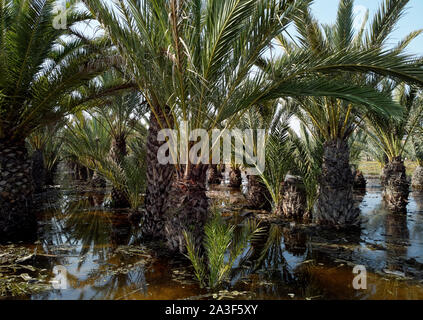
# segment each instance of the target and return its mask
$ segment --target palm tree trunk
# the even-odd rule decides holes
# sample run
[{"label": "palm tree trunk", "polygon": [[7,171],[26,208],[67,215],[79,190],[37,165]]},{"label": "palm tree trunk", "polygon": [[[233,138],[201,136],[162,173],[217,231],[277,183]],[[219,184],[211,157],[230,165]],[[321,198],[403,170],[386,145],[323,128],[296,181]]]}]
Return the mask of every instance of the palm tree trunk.
[{"label": "palm tree trunk", "polygon": [[234,188],[240,188],[242,184],[242,179],[241,170],[237,167],[232,167],[231,165],[231,169],[229,175],[229,187]]},{"label": "palm tree trunk", "polygon": [[55,179],[57,171],[58,166],[58,162],[56,162],[51,169],[46,169],[45,178],[45,185],[49,186],[50,185],[54,185],[55,183]]},{"label": "palm tree trunk", "polygon": [[410,186],[406,175],[406,169],[404,163],[400,157],[396,157],[391,161],[386,164],[382,171],[381,182],[383,189],[383,197],[386,203],[387,207],[391,210],[395,212],[405,212],[408,202],[409,192],[410,192],[409,187]]},{"label": "palm tree trunk", "polygon": [[197,249],[202,247],[204,232],[204,227],[208,218],[208,198],[206,194],[206,189],[207,165],[199,165],[190,169],[190,174],[179,177],[173,182],[166,205],[166,209],[164,227],[164,237],[167,247],[170,251],[184,253],[186,250],[185,239],[183,233],[184,230],[191,234],[195,242]]},{"label": "palm tree trunk", "polygon": [[[147,153],[146,158],[146,174],[147,186],[145,200],[145,207],[146,211],[142,218],[142,231],[145,238],[158,239],[162,238],[164,225],[164,221],[163,216],[166,202],[175,174],[175,168],[173,164],[161,165],[158,161],[157,155],[160,147],[163,143],[157,140],[158,132],[161,130],[160,123],[167,128],[164,115],[160,112],[158,113],[160,124],[155,115],[151,113],[150,117],[147,141],[146,149]],[[173,127],[173,119],[171,119],[170,127]]]},{"label": "palm tree trunk", "polygon": [[220,170],[218,168],[216,164],[213,164],[209,166],[209,170],[208,183],[210,184],[214,184],[219,185],[221,182],[222,178],[222,174]]},{"label": "palm tree trunk", "polygon": [[249,208],[270,211],[272,207],[271,200],[271,196],[266,186],[260,177],[255,175],[248,175],[248,188],[247,199]]},{"label": "palm tree trunk", "polygon": [[32,210],[32,200],[33,188],[31,166],[31,160],[28,156],[24,142],[20,143],[14,143],[0,139],[0,241],[29,240],[35,238],[37,225],[34,213]]},{"label": "palm tree trunk", "polygon": [[315,206],[315,218],[317,223],[321,224],[339,227],[345,227],[358,226],[360,223],[359,210],[355,205],[353,195],[353,177],[349,162],[349,149],[347,141],[340,139],[328,141],[324,144],[324,151],[322,169],[319,183],[317,200]]},{"label": "palm tree trunk", "polygon": [[[109,154],[109,156],[114,162],[120,166],[124,160],[127,153],[126,137],[122,135],[113,137]],[[112,186],[111,196],[112,200],[111,206],[114,208],[126,208],[130,207],[130,203],[128,198],[126,194],[121,190]]]},{"label": "palm tree trunk", "polygon": [[423,190],[423,167],[419,165],[416,169],[412,177],[412,187],[417,190]]},{"label": "palm tree trunk", "polygon": [[77,164],[76,166],[77,174],[77,179],[83,181],[87,181],[89,176],[88,168],[85,167],[81,165]]},{"label": "palm tree trunk", "polygon": [[46,180],[46,172],[44,164],[43,153],[40,149],[36,149],[32,155],[32,176],[34,187],[34,192],[37,193],[41,193],[44,187]]},{"label": "palm tree trunk", "polygon": [[283,182],[280,189],[280,193],[279,198],[280,200],[276,209],[276,214],[285,216],[287,218],[292,219],[296,219],[301,220],[310,218],[310,215],[307,209],[307,196],[305,187],[303,182],[301,179],[294,177],[290,177]]},{"label": "palm tree trunk", "polygon": [[91,182],[91,186],[95,188],[105,188],[106,184],[106,181],[103,176],[102,176],[95,170],[92,177]]},{"label": "palm tree trunk", "polygon": [[363,174],[360,170],[357,170],[353,169],[353,173],[354,183],[353,188],[354,186],[354,190],[365,190],[366,188],[367,182]]}]

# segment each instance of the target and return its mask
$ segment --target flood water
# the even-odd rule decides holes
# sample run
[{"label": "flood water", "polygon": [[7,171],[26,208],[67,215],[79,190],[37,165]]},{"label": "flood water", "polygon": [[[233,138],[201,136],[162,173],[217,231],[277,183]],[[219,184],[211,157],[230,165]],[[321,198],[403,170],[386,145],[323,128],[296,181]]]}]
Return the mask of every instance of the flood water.
[{"label": "flood water", "polygon": [[[245,252],[243,263],[233,270],[230,283],[223,287],[218,297],[242,299],[423,299],[423,193],[411,193],[407,215],[391,214],[383,208],[380,188],[377,180],[372,180],[364,197],[357,196],[362,211],[363,225],[361,232],[349,233],[329,231],[321,228],[280,221],[263,221],[262,225],[265,231]],[[55,277],[54,266],[66,267],[66,289],[51,288],[41,292],[17,297],[27,299],[213,299],[212,292],[200,288],[194,278],[193,271],[188,260],[157,254],[158,250],[146,247],[137,229],[127,221],[125,212],[108,211],[102,204],[107,202],[107,192],[80,191],[72,185],[63,182],[61,187],[44,198],[45,209],[38,213],[40,223],[38,243],[25,246],[35,253],[27,263],[46,275],[44,281],[49,282]],[[232,191],[223,185],[210,189],[209,195],[216,204],[220,205],[222,214],[229,223],[241,224],[245,218],[255,214],[241,209],[244,200],[241,191]],[[357,290],[353,289],[353,267],[361,264],[367,269],[367,290]]]}]

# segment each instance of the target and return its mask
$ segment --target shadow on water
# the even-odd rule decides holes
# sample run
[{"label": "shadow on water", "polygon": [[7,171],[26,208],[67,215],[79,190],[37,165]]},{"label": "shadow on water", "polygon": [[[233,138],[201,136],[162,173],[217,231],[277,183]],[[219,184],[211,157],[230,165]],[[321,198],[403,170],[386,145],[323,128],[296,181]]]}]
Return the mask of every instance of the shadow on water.
[{"label": "shadow on water", "polygon": [[[251,293],[250,297],[257,299],[423,299],[423,193],[414,192],[411,196],[407,214],[391,214],[383,207],[380,187],[375,184],[369,186],[367,193],[356,194],[356,200],[362,211],[363,229],[357,232],[336,232],[314,226],[297,224],[287,221],[262,222],[263,231],[246,249],[232,272],[230,282],[224,285],[222,289]],[[31,299],[180,299],[196,297],[207,297],[207,290],[200,289],[194,278],[192,268],[186,260],[157,255],[162,250],[146,247],[137,228],[129,223],[126,212],[108,210],[104,205],[107,201],[108,192],[81,192],[67,185],[53,192],[43,200],[44,208],[39,214],[39,240],[35,245],[27,246],[36,253],[31,263],[34,267],[45,270],[49,276],[45,281],[51,281],[54,277],[53,268],[60,265],[66,268],[67,289],[51,289],[23,297]],[[222,214],[228,222],[241,226],[244,219],[255,215],[242,209],[245,199],[242,192],[230,189],[222,185],[214,187],[208,192],[214,203],[222,208]],[[353,267],[361,264],[367,269],[367,290],[357,290],[353,288]]]}]

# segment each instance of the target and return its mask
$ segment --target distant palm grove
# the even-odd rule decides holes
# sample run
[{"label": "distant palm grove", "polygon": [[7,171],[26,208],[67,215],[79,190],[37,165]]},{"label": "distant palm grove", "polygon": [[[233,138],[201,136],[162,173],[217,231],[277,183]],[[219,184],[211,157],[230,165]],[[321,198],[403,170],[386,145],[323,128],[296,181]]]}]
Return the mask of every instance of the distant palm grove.
[{"label": "distant palm grove", "polygon": [[[323,24],[311,13],[311,0],[100,0],[66,1],[66,11],[57,11],[58,2],[51,0],[0,0],[0,242],[36,241],[37,235],[40,196],[59,185],[58,176],[68,171],[80,188],[108,190],[109,201],[100,205],[124,212],[146,242],[156,242],[170,252],[186,254],[192,262],[201,285],[213,287],[223,279],[225,273],[205,274],[206,264],[223,266],[213,254],[213,237],[222,237],[223,253],[231,246],[230,263],[241,253],[243,245],[229,246],[234,230],[224,224],[209,198],[210,186],[224,184],[234,190],[242,190],[249,212],[286,221],[294,221],[330,230],[358,230],[362,223],[361,211],[354,198],[355,192],[366,190],[366,180],[359,164],[367,158],[380,164],[380,177],[383,199],[387,209],[396,215],[406,215],[410,191],[423,189],[423,56],[407,54],[407,47],[423,30],[416,30],[394,44],[389,39],[409,4],[409,0],[380,0],[379,10],[372,16],[366,15],[361,28],[354,26],[354,0],[340,0],[335,23]],[[233,153],[231,160],[220,164],[193,163],[159,164],[158,153],[164,142],[157,139],[161,129],[178,129],[186,122],[189,130],[204,129],[211,135],[212,130],[265,129],[263,146],[253,141],[252,151],[265,146],[265,170],[258,175],[245,175],[249,165],[238,164]],[[243,239],[248,242],[262,229],[251,220]],[[413,176],[407,175],[405,159],[416,165]],[[300,122],[299,131],[292,128],[293,121]],[[56,26],[59,14],[65,26]]]}]

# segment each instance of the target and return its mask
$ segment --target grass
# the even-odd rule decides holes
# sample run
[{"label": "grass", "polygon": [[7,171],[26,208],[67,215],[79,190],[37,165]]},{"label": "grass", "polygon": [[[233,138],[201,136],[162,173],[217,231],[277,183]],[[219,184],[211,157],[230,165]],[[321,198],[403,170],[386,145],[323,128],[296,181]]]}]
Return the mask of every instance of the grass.
[{"label": "grass", "polygon": [[[379,176],[381,172],[382,169],[380,165],[377,161],[361,161],[358,166],[358,169],[363,172],[364,175],[375,175]],[[407,174],[409,176],[411,176],[414,172],[417,166],[417,162],[413,161],[406,160],[405,162]]]}]

